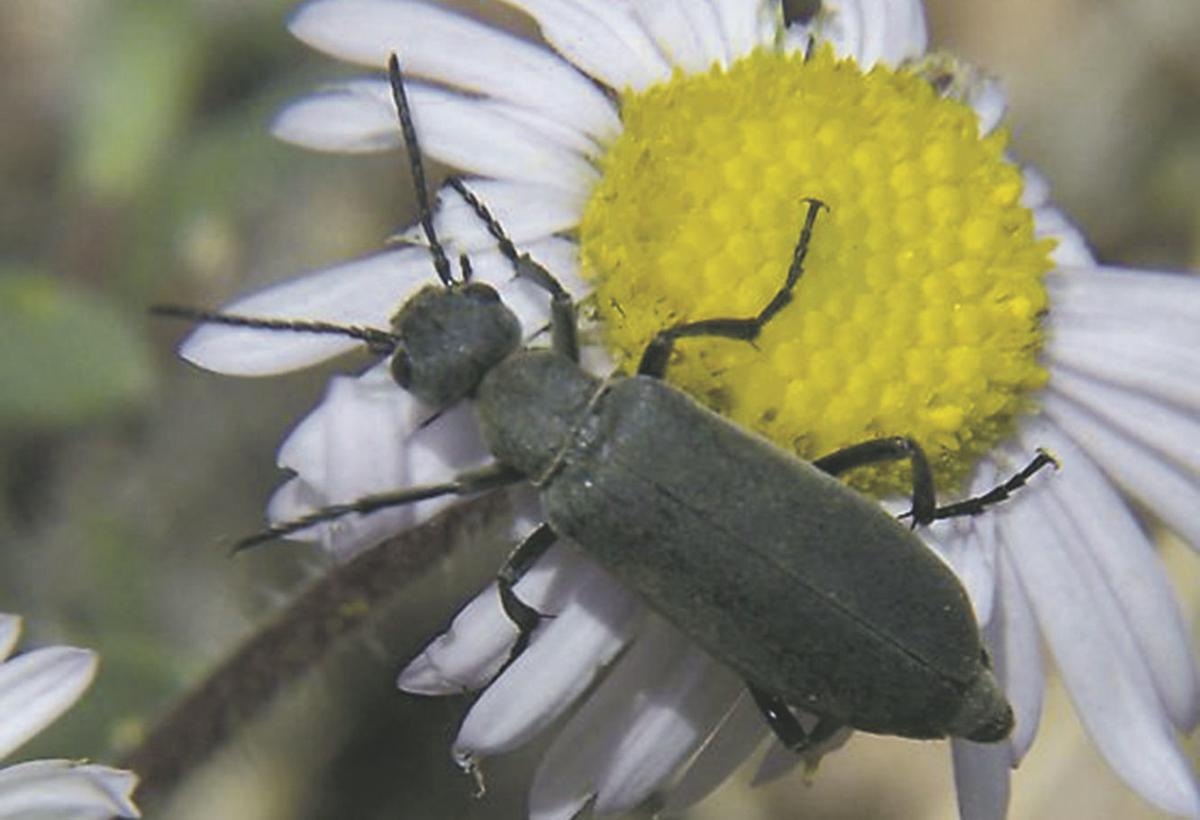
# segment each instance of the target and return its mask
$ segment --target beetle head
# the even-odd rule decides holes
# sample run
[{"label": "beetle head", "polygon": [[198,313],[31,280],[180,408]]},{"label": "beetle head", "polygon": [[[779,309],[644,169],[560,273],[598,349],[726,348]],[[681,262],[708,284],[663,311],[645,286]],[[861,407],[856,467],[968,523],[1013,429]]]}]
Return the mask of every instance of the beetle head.
[{"label": "beetle head", "polygon": [[391,360],[392,376],[400,386],[431,405],[443,407],[470,394],[488,371],[520,346],[521,328],[519,320],[503,302],[494,288],[481,282],[467,281],[445,287],[430,285],[414,294],[391,320],[399,344]]}]

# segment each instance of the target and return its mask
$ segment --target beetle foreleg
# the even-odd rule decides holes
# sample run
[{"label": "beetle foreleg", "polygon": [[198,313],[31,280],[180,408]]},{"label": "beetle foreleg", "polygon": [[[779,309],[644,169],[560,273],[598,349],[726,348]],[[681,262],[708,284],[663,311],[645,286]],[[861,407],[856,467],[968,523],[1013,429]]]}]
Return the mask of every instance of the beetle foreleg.
[{"label": "beetle foreleg", "polygon": [[447,182],[462,198],[484,224],[490,234],[496,239],[499,250],[510,261],[518,277],[527,279],[551,295],[551,336],[554,350],[575,362],[579,361],[577,321],[574,303],[570,295],[557,279],[543,266],[526,253],[519,252],[489,208],[457,177],[449,177]]},{"label": "beetle foreleg", "polygon": [[399,506],[445,495],[465,495],[497,488],[519,481],[523,477],[510,467],[496,463],[458,475],[451,481],[440,484],[412,487],[397,491],[366,496],[351,502],[327,506],[294,520],[275,524],[260,532],[240,540],[232,547],[234,552],[274,540],[308,528],[316,524],[333,520],[352,513],[365,514],[387,508]]},{"label": "beetle foreleg", "polygon": [[743,318],[714,318],[681,324],[661,331],[649,342],[639,363],[638,374],[659,378],[664,376],[675,341],[680,338],[704,336],[714,336],[750,342],[755,340],[765,324],[791,301],[793,289],[803,273],[803,266],[811,239],[817,215],[822,208],[829,209],[824,203],[814,198],[806,198],[809,207],[784,284],[756,316]]},{"label": "beetle foreleg", "polygon": [[501,605],[505,614],[518,630],[518,636],[509,652],[508,657],[496,675],[500,675],[525,651],[542,619],[552,617],[538,611],[520,599],[515,592],[514,585],[535,562],[557,541],[557,535],[548,524],[542,523],[512,551],[497,575],[497,583]]},{"label": "beetle foreleg", "polygon": [[812,730],[805,730],[795,715],[782,699],[748,683],[747,688],[771,730],[779,741],[791,752],[800,754],[829,739],[845,726],[830,718],[820,717]]}]

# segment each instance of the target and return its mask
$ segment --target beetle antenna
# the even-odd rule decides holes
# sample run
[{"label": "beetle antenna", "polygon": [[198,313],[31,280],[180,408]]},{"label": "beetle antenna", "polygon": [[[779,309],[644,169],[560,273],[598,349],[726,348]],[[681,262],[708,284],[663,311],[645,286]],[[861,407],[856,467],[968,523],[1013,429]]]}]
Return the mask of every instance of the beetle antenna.
[{"label": "beetle antenna", "polygon": [[446,184],[453,188],[472,210],[484,225],[489,233],[497,242],[500,252],[515,266],[519,265],[520,254],[512,241],[489,208],[466,186],[462,179],[456,176],[447,177]]},{"label": "beetle antenna", "polygon": [[408,156],[417,199],[419,220],[427,239],[435,270],[442,283],[449,288],[454,282],[449,261],[435,230],[427,188],[421,151],[406,92],[402,73],[397,55],[393,52],[388,59],[388,76]]},{"label": "beetle antenna", "polygon": [[459,259],[460,268],[463,280],[464,283],[469,282],[473,276],[473,269],[469,258],[466,253],[461,253]]},{"label": "beetle antenna", "polygon": [[364,342],[373,354],[385,356],[394,352],[398,345],[398,339],[394,334],[368,327],[335,324],[326,322],[257,317],[229,314],[176,305],[154,305],[149,308],[150,314],[205,323],[257,329],[347,336]]}]

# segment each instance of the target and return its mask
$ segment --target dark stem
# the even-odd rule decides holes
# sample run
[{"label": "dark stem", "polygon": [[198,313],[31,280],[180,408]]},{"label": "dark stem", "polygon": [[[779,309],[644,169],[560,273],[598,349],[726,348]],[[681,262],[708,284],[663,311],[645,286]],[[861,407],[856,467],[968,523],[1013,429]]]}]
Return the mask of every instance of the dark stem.
[{"label": "dark stem", "polygon": [[264,712],[278,695],[312,669],[338,643],[368,623],[374,612],[419,581],[451,552],[465,523],[491,519],[508,507],[505,493],[493,493],[462,502],[426,523],[367,550],[333,569],[302,593],[272,621],[260,629],[167,713],[120,765],[136,772],[140,778],[136,798],[144,810],[163,803],[173,789],[250,721]]}]

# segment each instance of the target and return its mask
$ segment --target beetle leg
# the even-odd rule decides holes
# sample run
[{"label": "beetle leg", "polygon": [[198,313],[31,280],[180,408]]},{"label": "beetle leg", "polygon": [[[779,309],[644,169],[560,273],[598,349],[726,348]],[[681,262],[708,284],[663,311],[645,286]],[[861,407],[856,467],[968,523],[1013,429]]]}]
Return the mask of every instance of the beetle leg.
[{"label": "beetle leg", "polygon": [[791,752],[799,754],[827,740],[842,729],[844,725],[830,718],[821,716],[812,730],[806,731],[783,699],[751,684],[747,684],[747,688],[768,725],[779,741]]},{"label": "beetle leg", "polygon": [[913,485],[912,510],[903,517],[913,517],[914,525],[927,524],[934,520],[937,507],[931,469],[924,451],[916,441],[908,437],[887,437],[867,441],[844,448],[815,460],[811,463],[821,470],[835,476],[851,469],[872,464],[908,458],[911,464]]},{"label": "beetle leg", "polygon": [[352,513],[365,514],[387,508],[399,506],[445,495],[466,495],[498,488],[522,479],[521,474],[509,467],[496,462],[478,469],[464,473],[445,483],[412,487],[396,491],[365,496],[352,502],[330,505],[293,520],[279,523],[238,541],[233,548],[235,552],[280,538],[320,523],[333,520]]},{"label": "beetle leg", "polygon": [[518,630],[518,637],[510,650],[506,660],[495,676],[498,677],[525,651],[542,619],[552,617],[540,612],[520,599],[515,592],[514,585],[524,574],[557,540],[557,535],[548,524],[542,523],[512,551],[497,575],[497,583],[501,605],[505,614]]},{"label": "beetle leg", "polygon": [[909,512],[902,514],[900,518],[911,518],[914,526],[927,525],[936,520],[980,514],[989,506],[1007,499],[1041,469],[1049,465],[1059,466],[1057,460],[1047,450],[1039,450],[1035,458],[1021,471],[986,493],[944,506],[937,506],[931,470],[925,453],[916,441],[907,437],[890,437],[868,441],[842,449],[813,461],[814,466],[834,476],[854,468],[880,462],[908,458],[912,466],[913,488],[913,506]]},{"label": "beetle leg", "polygon": [[648,344],[639,363],[638,374],[659,378],[664,377],[675,341],[680,338],[703,336],[713,336],[753,342],[766,324],[791,301],[794,288],[801,276],[817,215],[822,208],[829,209],[824,203],[814,198],[806,198],[809,207],[784,284],[756,316],[744,318],[714,318],[680,324],[659,332]]},{"label": "beetle leg", "polygon": [[511,263],[518,277],[527,279],[551,295],[551,336],[553,349],[573,361],[579,362],[576,313],[574,303],[570,295],[557,279],[543,266],[526,253],[519,252],[491,211],[458,177],[451,177],[445,182],[458,193],[484,224],[488,231],[496,240],[500,251]]},{"label": "beetle leg", "polygon": [[933,519],[937,520],[963,516],[974,516],[982,513],[990,506],[1008,499],[1017,490],[1025,486],[1030,478],[1044,467],[1052,465],[1057,469],[1060,465],[1056,458],[1047,450],[1039,449],[1033,460],[1020,471],[988,492],[951,504],[938,507],[934,510]]}]

